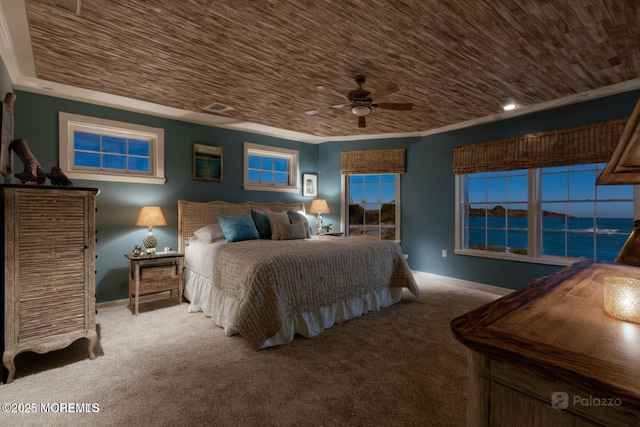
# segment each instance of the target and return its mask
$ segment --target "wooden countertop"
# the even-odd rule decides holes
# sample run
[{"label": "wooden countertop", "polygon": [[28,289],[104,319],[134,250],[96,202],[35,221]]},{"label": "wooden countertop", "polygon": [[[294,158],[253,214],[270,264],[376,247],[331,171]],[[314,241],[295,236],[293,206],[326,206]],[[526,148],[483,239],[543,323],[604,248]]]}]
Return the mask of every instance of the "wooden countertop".
[{"label": "wooden countertop", "polygon": [[567,382],[590,392],[595,396],[604,396],[622,399],[622,406],[640,409],[640,325],[614,319],[605,313],[603,307],[604,278],[610,276],[620,276],[640,279],[640,268],[615,264],[603,264],[587,261],[574,264],[553,275],[534,280],[522,289],[481,307],[451,321],[451,328],[457,339],[469,348],[490,358],[534,370],[547,377]]}]

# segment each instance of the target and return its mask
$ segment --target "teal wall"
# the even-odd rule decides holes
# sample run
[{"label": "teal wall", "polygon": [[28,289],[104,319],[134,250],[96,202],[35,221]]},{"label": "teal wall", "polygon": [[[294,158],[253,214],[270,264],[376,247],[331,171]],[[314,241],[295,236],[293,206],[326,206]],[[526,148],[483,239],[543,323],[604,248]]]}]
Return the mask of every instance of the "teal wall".
[{"label": "teal wall", "polygon": [[[402,176],[402,246],[414,270],[515,289],[519,288],[533,278],[557,271],[561,267],[454,255],[455,218],[454,179],[451,168],[454,147],[628,116],[640,95],[637,91],[484,125],[424,137],[333,142],[316,145],[242,132],[216,128],[161,118],[16,90],[15,123],[15,136],[27,140],[34,154],[46,171],[58,163],[58,111],[62,111],[163,128],[165,132],[166,185],[116,183],[74,180],[76,186],[95,187],[102,191],[98,197],[97,302],[126,298],[128,264],[124,254],[129,253],[135,244],[140,244],[146,230],[133,226],[141,206],[151,204],[161,205],[169,225],[153,229],[160,246],[177,247],[177,200],[274,201],[292,202],[304,201],[308,209],[311,199],[300,194],[244,191],[242,187],[242,145],[243,141],[300,150],[301,173],[318,173],[319,197],[327,198],[333,213],[324,216],[325,224],[332,223],[337,231],[340,215],[340,159],[342,150],[406,147],[407,151],[407,173]],[[224,174],[222,183],[193,181],[191,177],[192,142],[222,146],[224,155]],[[15,170],[20,173],[22,165],[16,158]],[[441,249],[447,249],[449,257],[441,258]]]}]

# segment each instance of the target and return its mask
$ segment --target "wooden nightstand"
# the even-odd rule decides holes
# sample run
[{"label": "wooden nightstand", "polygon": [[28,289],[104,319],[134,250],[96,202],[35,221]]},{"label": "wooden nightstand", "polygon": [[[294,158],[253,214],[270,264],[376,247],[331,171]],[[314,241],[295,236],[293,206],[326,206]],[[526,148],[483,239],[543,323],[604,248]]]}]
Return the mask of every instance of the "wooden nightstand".
[{"label": "wooden nightstand", "polygon": [[174,290],[178,290],[178,302],[181,302],[183,290],[183,272],[184,254],[176,252],[168,252],[166,253],[158,253],[151,255],[145,255],[135,256],[131,254],[124,255],[130,260],[129,277],[129,306],[131,306],[133,296],[135,307],[134,314],[139,314],[139,299],[140,295],[150,294],[167,291],[169,291],[172,298]]}]

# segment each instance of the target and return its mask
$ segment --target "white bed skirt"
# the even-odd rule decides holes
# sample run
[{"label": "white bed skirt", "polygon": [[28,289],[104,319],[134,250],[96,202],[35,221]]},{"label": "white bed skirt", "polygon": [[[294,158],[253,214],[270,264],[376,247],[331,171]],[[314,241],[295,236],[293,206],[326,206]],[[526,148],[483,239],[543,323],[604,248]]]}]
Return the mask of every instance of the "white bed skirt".
[{"label": "white bed skirt", "polygon": [[[291,343],[296,333],[308,338],[316,336],[333,325],[394,304],[402,300],[403,289],[398,287],[385,288],[327,306],[316,308],[310,311],[294,314],[288,317],[286,322],[278,332],[264,342],[260,348],[264,348]],[[184,297],[190,302],[188,312],[203,312],[206,316],[211,317],[215,324],[224,329],[225,335],[230,336],[240,333],[235,321],[239,308],[239,304],[237,300],[224,294],[217,289],[212,287],[210,280],[186,267],[184,273]]]}]

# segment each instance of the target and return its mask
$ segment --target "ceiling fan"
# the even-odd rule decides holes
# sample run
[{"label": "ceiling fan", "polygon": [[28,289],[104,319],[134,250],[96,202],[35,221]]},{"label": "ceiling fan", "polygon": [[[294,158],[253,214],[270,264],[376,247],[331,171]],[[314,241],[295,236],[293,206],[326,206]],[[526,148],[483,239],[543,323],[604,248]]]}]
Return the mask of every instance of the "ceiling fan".
[{"label": "ceiling fan", "polygon": [[346,95],[330,87],[321,85],[315,86],[318,92],[336,95],[345,100],[345,103],[326,107],[319,108],[305,112],[308,115],[314,115],[332,113],[335,109],[348,108],[354,115],[358,116],[358,127],[362,128],[366,127],[366,116],[370,114],[374,108],[394,110],[410,110],[414,107],[412,103],[379,103],[373,101],[396,92],[400,89],[395,83],[389,83],[384,87],[372,93],[362,87],[366,80],[365,75],[356,75],[355,80],[359,87],[351,91]]}]

